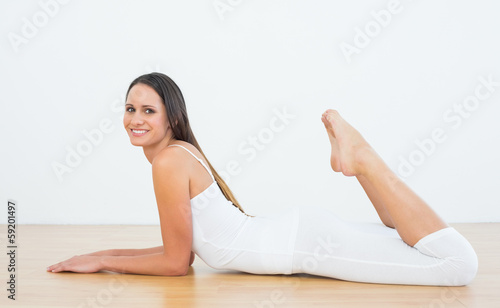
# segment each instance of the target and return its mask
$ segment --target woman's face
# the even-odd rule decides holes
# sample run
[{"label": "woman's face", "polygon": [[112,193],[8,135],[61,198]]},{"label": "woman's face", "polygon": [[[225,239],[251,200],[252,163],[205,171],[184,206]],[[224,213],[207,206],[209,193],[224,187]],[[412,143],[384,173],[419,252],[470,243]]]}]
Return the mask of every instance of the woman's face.
[{"label": "woman's face", "polygon": [[125,106],[125,112],[123,120],[124,127],[128,133],[131,143],[136,146],[150,146],[158,143],[166,138],[169,127],[167,120],[166,110],[161,98],[150,86],[144,84],[138,83],[130,89]]}]

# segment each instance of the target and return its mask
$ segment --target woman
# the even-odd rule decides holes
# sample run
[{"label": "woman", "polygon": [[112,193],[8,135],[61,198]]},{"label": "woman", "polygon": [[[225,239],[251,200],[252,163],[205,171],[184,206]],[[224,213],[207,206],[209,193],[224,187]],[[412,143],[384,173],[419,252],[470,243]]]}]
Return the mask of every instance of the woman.
[{"label": "woman", "polygon": [[102,270],[149,275],[186,275],[196,255],[215,269],[230,269],[257,274],[282,274],[305,273],[353,281],[376,283],[457,286],[470,283],[477,273],[477,256],[468,241],[453,228],[448,226],[433,210],[394,174],[361,135],[334,110],[324,112],[321,119],[326,129],[332,147],[331,166],[334,171],[356,177],[368,196],[385,226],[375,228],[368,224],[355,224],[342,221],[327,210],[307,205],[293,208],[279,217],[253,217],[245,214],[228,187],[205,157],[191,130],[182,93],[175,83],[164,74],[150,73],[139,77],[132,82],[127,92],[123,124],[133,145],[143,147],[144,154],[152,166],[154,188],[159,212],[163,246],[145,249],[106,250],[74,257],[46,268],[51,272],[67,271],[89,273]]}]

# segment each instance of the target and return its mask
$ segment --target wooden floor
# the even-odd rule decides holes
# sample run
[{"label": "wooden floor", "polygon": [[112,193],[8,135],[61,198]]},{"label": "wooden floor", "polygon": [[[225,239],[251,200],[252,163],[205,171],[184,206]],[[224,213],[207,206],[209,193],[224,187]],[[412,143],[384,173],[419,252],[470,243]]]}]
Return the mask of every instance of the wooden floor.
[{"label": "wooden floor", "polygon": [[174,307],[407,307],[500,307],[500,223],[488,224],[453,224],[473,245],[479,257],[479,272],[473,283],[465,287],[437,287],[407,286],[355,283],[305,275],[282,276],[278,275],[268,276],[254,275],[228,271],[218,271],[210,268],[197,258],[188,275],[181,277],[162,277],[118,274],[106,272],[93,274],[49,273],[44,270],[47,266],[75,255],[108,248],[140,248],[156,246],[162,244],[158,226],[84,226],[20,225],[17,230],[18,244],[16,302],[7,299],[8,262],[6,238],[7,225],[0,225],[0,242],[4,251],[0,256],[0,275],[1,287],[0,307]]}]

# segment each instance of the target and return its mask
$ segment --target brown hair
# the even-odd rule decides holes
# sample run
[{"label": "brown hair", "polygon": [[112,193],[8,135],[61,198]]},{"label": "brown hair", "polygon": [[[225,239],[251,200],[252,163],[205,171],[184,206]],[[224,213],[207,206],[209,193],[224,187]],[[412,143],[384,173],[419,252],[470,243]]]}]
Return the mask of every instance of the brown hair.
[{"label": "brown hair", "polygon": [[139,83],[147,85],[154,89],[162,99],[166,109],[167,117],[175,139],[184,141],[189,143],[196,147],[206,160],[212,172],[217,183],[227,200],[231,201],[234,206],[238,208],[241,212],[245,213],[242,208],[225,182],[215,170],[201,149],[193,133],[189,123],[185,102],[181,91],[174,81],[163,73],[154,72],[153,73],[145,74],[136,78],[130,85],[127,91],[126,97],[128,97],[129,92],[132,87]]}]

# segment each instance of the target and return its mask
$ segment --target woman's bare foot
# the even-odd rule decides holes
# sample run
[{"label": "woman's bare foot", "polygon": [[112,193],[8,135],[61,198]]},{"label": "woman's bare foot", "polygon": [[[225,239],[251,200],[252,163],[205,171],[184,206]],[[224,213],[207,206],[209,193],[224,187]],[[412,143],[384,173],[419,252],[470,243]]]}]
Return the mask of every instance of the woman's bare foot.
[{"label": "woman's bare foot", "polygon": [[328,109],[322,115],[321,119],[327,131],[331,144],[332,149],[331,158],[331,163],[332,169],[336,172],[341,172],[347,176],[356,176],[364,173],[364,167],[366,162],[370,155],[376,154],[371,146],[366,141],[358,131],[342,118],[336,110]]},{"label": "woman's bare foot", "polygon": [[330,159],[332,169],[336,172],[341,172],[340,155],[339,146],[331,123],[330,122],[329,115],[327,118],[327,112],[329,111],[325,111],[323,114],[321,119],[327,131],[328,135],[331,145],[331,161]]}]

